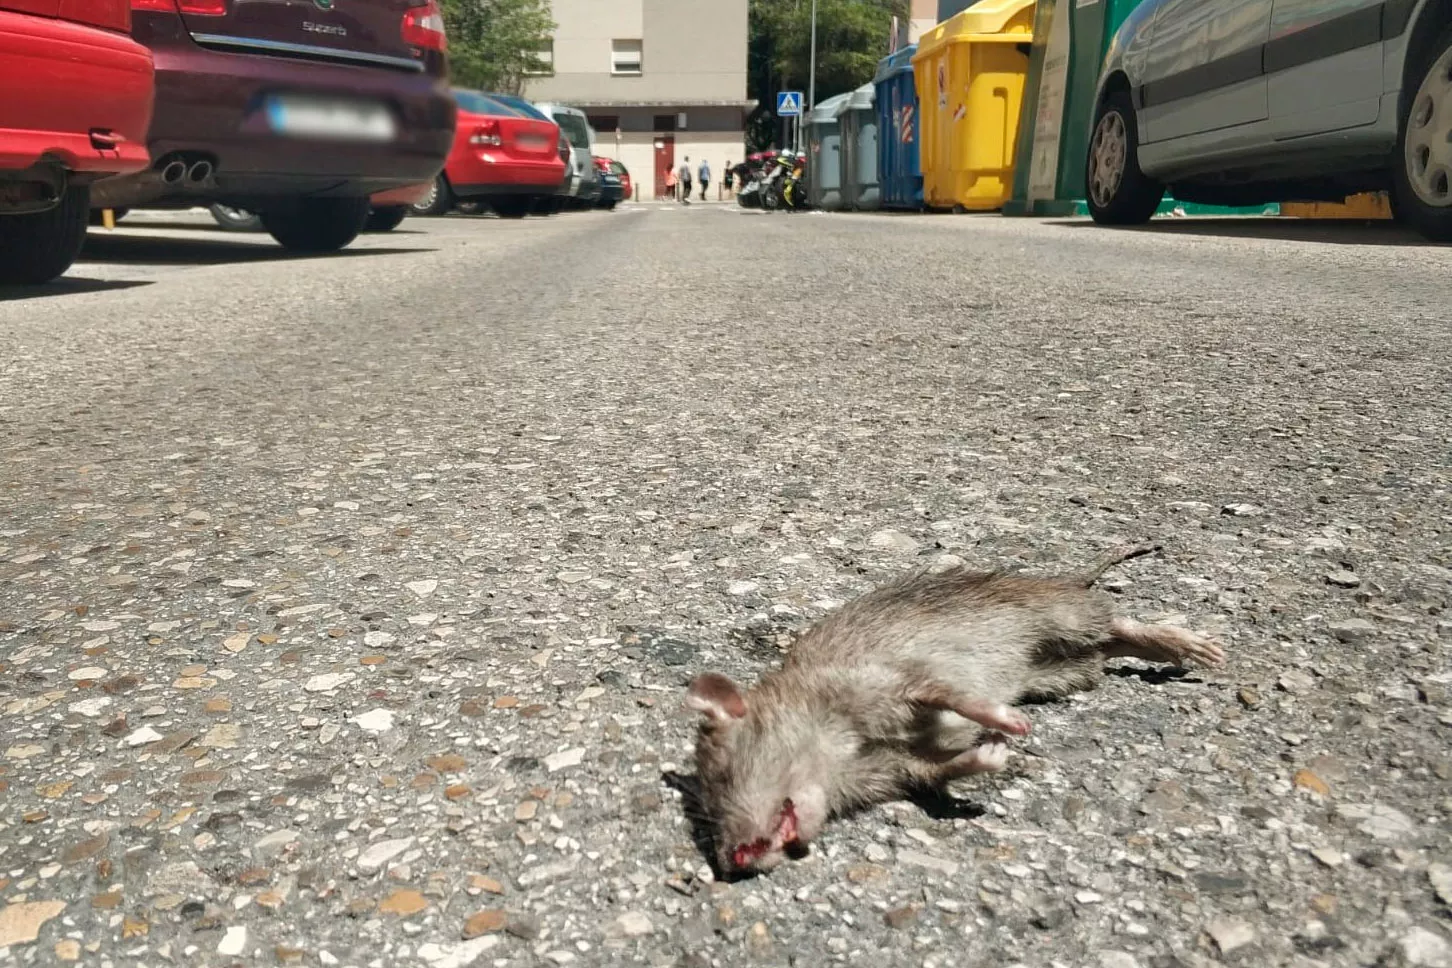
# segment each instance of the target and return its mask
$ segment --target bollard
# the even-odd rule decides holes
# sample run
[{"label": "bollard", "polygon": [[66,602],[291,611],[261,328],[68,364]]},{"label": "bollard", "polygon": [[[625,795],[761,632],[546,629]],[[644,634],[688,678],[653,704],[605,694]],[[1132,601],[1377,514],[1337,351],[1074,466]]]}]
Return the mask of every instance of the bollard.
[{"label": "bollard", "polygon": [[110,230],[114,230],[115,226],[115,220],[114,209],[107,208],[102,210],[102,222],[105,229]]}]

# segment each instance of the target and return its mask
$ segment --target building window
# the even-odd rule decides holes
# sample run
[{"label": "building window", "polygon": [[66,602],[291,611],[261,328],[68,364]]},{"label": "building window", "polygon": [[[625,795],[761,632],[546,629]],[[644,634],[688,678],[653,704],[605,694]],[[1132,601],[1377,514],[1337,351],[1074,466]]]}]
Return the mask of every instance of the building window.
[{"label": "building window", "polygon": [[588,124],[598,132],[614,132],[619,130],[619,116],[589,115],[587,118]]},{"label": "building window", "polygon": [[662,133],[673,132],[677,129],[677,116],[673,114],[669,115],[655,115],[653,118],[653,127],[654,131]]},{"label": "building window", "polygon": [[640,75],[642,71],[642,41],[638,39],[617,39],[612,41],[612,50],[611,73],[615,75]]},{"label": "building window", "polygon": [[538,49],[534,51],[535,64],[524,71],[525,74],[532,76],[552,76],[554,72],[554,60],[553,39],[544,41]]}]

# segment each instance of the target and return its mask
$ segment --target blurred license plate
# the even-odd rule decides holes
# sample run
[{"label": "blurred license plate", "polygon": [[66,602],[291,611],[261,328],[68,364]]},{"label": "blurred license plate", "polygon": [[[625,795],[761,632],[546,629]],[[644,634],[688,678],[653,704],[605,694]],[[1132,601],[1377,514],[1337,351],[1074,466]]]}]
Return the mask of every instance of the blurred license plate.
[{"label": "blurred license plate", "polygon": [[373,142],[391,141],[397,133],[393,116],[385,106],[377,103],[284,95],[271,97],[267,104],[267,113],[272,131],[285,136]]},{"label": "blurred license plate", "polygon": [[528,149],[543,149],[551,146],[549,141],[545,138],[537,135],[531,135],[526,134],[518,136],[518,144],[521,148]]}]

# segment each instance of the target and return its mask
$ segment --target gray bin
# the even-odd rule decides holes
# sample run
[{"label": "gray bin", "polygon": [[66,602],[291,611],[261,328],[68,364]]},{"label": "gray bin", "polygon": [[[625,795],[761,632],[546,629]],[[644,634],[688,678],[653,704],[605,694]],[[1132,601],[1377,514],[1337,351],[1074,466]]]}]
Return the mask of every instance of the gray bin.
[{"label": "gray bin", "polygon": [[878,121],[875,102],[875,85],[869,82],[848,95],[848,100],[840,115],[840,125],[842,168],[842,208],[860,210],[877,210],[880,206],[880,197],[878,167]]},{"label": "gray bin", "polygon": [[842,192],[842,160],[840,115],[850,97],[850,93],[835,96],[821,102],[809,112],[806,119],[808,204],[813,207],[828,210],[839,210],[843,207]]}]

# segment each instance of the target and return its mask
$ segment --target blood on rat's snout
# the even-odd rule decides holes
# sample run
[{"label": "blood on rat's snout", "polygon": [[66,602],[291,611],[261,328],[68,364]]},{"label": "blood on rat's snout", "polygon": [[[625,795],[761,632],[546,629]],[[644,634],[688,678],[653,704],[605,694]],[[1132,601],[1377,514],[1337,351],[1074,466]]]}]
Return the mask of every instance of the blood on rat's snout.
[{"label": "blood on rat's snout", "polygon": [[771,838],[760,838],[748,844],[739,844],[731,851],[731,859],[734,867],[740,870],[746,870],[763,857],[774,851],[783,850],[798,844],[799,833],[795,805],[789,797],[784,803],[778,815],[775,836]]}]

